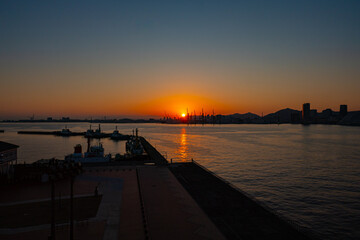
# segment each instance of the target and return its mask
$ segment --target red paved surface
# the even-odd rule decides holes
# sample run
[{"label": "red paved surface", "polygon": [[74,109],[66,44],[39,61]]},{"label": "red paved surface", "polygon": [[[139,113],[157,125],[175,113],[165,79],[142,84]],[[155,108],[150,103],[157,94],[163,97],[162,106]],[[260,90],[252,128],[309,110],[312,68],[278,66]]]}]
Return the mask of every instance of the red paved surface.
[{"label": "red paved surface", "polygon": [[[138,167],[139,176],[149,234],[151,239],[223,239],[223,236],[191,197],[166,167],[145,166],[143,167]],[[141,209],[137,176],[135,167],[115,167],[103,168],[88,168],[83,175],[83,181],[79,178],[75,180],[74,191],[75,195],[84,194],[94,194],[95,187],[100,183],[86,180],[86,176],[100,176],[112,178],[121,178],[123,181],[121,203],[119,214],[119,218],[118,239],[145,239],[143,220]],[[28,183],[21,185],[19,184],[12,187],[0,187],[0,191],[4,193],[0,197],[0,203],[4,203],[38,199],[50,198],[50,184],[34,184]],[[76,224],[74,233],[75,239],[103,239],[107,224],[94,219],[89,222]],[[24,233],[18,233],[10,235],[0,235],[0,239],[10,240],[19,239],[47,239],[51,229],[43,229],[41,230],[34,230]],[[62,197],[69,195],[70,185],[68,180],[64,180],[56,183],[56,197],[61,192]],[[56,235],[57,239],[68,239],[68,226],[57,227]]]},{"label": "red paved surface", "polygon": [[[0,192],[2,193],[0,197],[0,203],[4,203],[33,200],[38,199],[47,199],[51,197],[51,184],[49,183],[31,182],[33,183],[18,183],[13,185],[5,186],[0,187]],[[75,178],[74,187],[74,195],[85,194],[94,194],[95,186],[98,185],[94,182],[77,181]],[[55,183],[55,195],[57,199],[61,193],[61,197],[68,196],[70,195],[70,179],[64,179]]]},{"label": "red paved surface", "polygon": [[201,209],[181,185],[167,167],[140,167],[138,170],[139,174],[141,189],[144,201],[145,213],[147,217],[150,239],[200,239],[225,239],[222,235]]},{"label": "red paved surface", "polygon": [[[98,240],[102,239],[105,223],[103,222],[90,222],[85,224],[83,223],[79,224],[75,224],[74,229],[74,239],[79,240]],[[50,229],[46,229],[42,230],[37,230],[28,232],[9,235],[0,235],[0,240],[28,240],[47,239],[50,234]],[[57,227],[56,232],[56,240],[64,240],[69,239],[69,226],[62,226],[61,227]]]},{"label": "red paved surface", "polygon": [[87,171],[84,175],[91,175],[108,177],[119,178],[123,179],[123,184],[121,204],[120,212],[119,217],[120,219],[118,235],[118,239],[145,239],[140,204],[138,186],[135,167],[117,167],[116,170],[112,169],[111,171],[108,170],[112,168],[98,168],[97,167],[98,171],[93,170],[90,172]]}]

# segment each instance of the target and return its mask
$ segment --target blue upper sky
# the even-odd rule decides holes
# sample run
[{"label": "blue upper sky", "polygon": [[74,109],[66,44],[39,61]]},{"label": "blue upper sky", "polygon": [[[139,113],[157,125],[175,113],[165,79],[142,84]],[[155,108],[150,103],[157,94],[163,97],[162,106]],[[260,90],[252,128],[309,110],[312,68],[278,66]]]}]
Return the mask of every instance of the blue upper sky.
[{"label": "blue upper sky", "polygon": [[[0,84],[9,88],[9,93],[25,91],[32,87],[43,97],[47,96],[41,86],[50,83],[58,87],[76,82],[84,88],[79,95],[92,91],[97,82],[103,81],[102,91],[110,91],[115,86],[122,88],[129,86],[129,92],[141,91],[131,84],[145,85],[151,82],[160,89],[158,94],[167,91],[171,94],[177,94],[176,89],[182,86],[193,94],[205,95],[227,104],[232,109],[261,111],[261,103],[271,112],[269,99],[273,106],[280,107],[282,101],[275,98],[292,98],[289,104],[296,106],[304,101],[318,102],[318,107],[331,107],[341,103],[348,103],[354,107],[360,108],[360,100],[356,93],[360,88],[359,80],[360,44],[360,1],[335,1],[331,0],[315,1],[127,1],[13,1],[0,2]],[[260,95],[264,98],[260,102],[249,104],[247,108],[243,103],[245,99],[254,98]],[[247,92],[239,102],[233,100],[236,95],[235,90]],[[304,91],[309,88],[308,95],[298,95],[297,90]],[[336,93],[340,96],[332,102],[328,98]],[[144,98],[151,100],[153,96],[144,93]],[[21,104],[20,99],[7,105]],[[29,94],[23,101],[34,97]],[[41,109],[47,112],[45,104]]]}]

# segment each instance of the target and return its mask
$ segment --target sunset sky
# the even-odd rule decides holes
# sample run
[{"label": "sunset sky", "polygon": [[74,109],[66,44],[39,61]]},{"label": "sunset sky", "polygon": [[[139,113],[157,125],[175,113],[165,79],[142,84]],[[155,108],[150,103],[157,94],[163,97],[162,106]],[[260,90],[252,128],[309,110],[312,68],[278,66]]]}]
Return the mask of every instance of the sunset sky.
[{"label": "sunset sky", "polygon": [[338,110],[340,104],[348,104],[350,110],[360,110],[360,1],[321,0],[303,1],[211,1],[75,1],[12,1],[0,1],[0,119],[13,119],[26,118],[34,113],[37,118],[52,116],[89,117],[108,116],[127,117],[162,116],[166,113],[180,115],[188,107],[190,111],[213,111],[223,114],[253,112],[257,114],[266,114],[288,107],[300,110],[303,102],[311,102],[313,108]]}]

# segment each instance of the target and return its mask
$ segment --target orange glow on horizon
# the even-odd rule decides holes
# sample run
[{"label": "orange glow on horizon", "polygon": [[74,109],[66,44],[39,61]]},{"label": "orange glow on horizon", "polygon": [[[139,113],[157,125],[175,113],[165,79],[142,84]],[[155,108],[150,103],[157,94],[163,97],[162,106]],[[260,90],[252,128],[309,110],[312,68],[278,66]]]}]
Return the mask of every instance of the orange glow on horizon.
[{"label": "orange glow on horizon", "polygon": [[215,100],[207,97],[187,94],[176,94],[178,95],[173,95],[161,97],[155,99],[151,99],[143,103],[136,106],[133,110],[140,113],[151,115],[177,117],[175,116],[186,117],[186,113],[188,109],[190,115],[195,113],[196,115],[200,115],[202,110],[208,114],[212,114],[213,110],[215,111],[215,114],[221,114],[233,111],[225,104]]}]

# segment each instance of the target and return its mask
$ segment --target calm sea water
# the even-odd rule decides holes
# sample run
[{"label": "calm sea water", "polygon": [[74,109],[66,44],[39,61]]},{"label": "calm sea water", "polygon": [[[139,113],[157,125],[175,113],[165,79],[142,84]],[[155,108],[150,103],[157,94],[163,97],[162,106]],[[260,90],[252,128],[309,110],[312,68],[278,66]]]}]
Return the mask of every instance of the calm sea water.
[{"label": "calm sea water", "polygon": [[[138,127],[141,135],[145,137],[161,152],[170,160],[177,161],[188,161],[192,158],[254,197],[305,228],[310,229],[324,239],[360,239],[360,127],[353,127],[318,125],[305,126],[297,125],[235,125],[195,126],[151,124],[117,124],[119,131],[129,135],[133,129]],[[33,135],[19,135],[15,132],[22,130],[59,130],[65,126],[61,123],[0,123],[0,129],[4,129],[6,133],[0,133],[0,140],[20,145],[19,152],[19,162],[32,162],[42,158],[62,158],[67,154],[73,152],[73,147],[78,143],[86,147],[86,140],[82,137],[64,137]],[[102,139],[106,153],[125,153],[125,142],[117,142],[107,139]],[[66,125],[73,131],[84,131],[89,127],[89,123],[72,123]],[[115,124],[102,124],[101,129],[109,133],[115,129]]]}]

